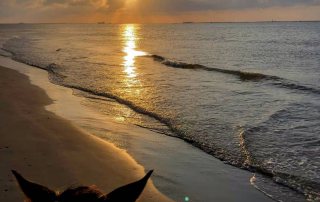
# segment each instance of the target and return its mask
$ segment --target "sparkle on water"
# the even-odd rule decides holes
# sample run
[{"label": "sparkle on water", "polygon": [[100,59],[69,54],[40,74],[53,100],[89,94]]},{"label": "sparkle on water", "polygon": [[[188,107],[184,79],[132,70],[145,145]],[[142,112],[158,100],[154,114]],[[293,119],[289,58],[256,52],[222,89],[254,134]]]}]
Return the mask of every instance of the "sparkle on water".
[{"label": "sparkle on water", "polygon": [[124,44],[123,50],[122,50],[125,54],[123,57],[123,61],[124,71],[127,75],[127,77],[132,78],[136,77],[137,75],[135,69],[136,69],[135,64],[135,58],[139,56],[143,56],[147,54],[145,52],[136,50],[136,44],[138,40],[137,36],[136,35],[137,29],[137,25],[131,24],[126,24],[122,29],[123,44]]}]

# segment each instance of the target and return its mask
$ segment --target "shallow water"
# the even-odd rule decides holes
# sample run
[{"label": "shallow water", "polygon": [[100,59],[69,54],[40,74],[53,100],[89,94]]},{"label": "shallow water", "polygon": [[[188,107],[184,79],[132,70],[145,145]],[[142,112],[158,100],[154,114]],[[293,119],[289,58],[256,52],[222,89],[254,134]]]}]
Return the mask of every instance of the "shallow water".
[{"label": "shallow water", "polygon": [[[216,24],[127,25],[0,25],[0,39],[3,49],[11,53],[14,59],[49,70],[51,81],[79,90],[81,95],[89,98],[86,104],[103,113],[111,115],[118,121],[125,121],[169,135],[181,138],[210,154],[233,165],[257,171],[312,198],[319,197],[320,184],[320,161],[319,157],[320,145],[320,33],[320,23],[220,23]],[[262,182],[260,188],[267,189]]]}]

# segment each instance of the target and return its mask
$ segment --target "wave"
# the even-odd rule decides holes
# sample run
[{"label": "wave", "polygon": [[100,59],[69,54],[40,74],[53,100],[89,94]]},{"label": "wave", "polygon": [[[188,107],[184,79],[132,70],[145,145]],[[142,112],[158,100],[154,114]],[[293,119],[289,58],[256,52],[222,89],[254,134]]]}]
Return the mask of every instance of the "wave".
[{"label": "wave", "polygon": [[[317,105],[307,103],[299,103],[289,104],[286,108],[282,108],[269,115],[267,119],[254,126],[243,129],[240,134],[240,143],[242,151],[246,157],[245,165],[248,169],[268,176],[275,182],[290,188],[306,196],[311,201],[319,201],[320,179],[317,174],[319,170],[319,166],[316,161],[318,154],[319,141],[316,134],[313,133],[320,128],[309,127],[312,125],[319,126],[319,120],[320,110]],[[262,145],[268,144],[268,147],[262,148]],[[310,131],[309,135],[305,135],[307,131]],[[308,161],[305,160],[307,157]]]},{"label": "wave", "polygon": [[201,70],[213,72],[217,72],[236,76],[241,80],[244,81],[252,81],[256,82],[261,81],[270,81],[270,85],[271,84],[275,86],[289,89],[293,90],[297,90],[305,92],[308,92],[316,94],[320,94],[320,89],[310,87],[296,83],[287,79],[276,76],[259,73],[248,72],[237,70],[222,69],[220,68],[209,67],[199,64],[192,64],[181,62],[173,61],[159,55],[149,55],[147,56],[153,58],[153,60],[158,62],[166,66],[176,68],[184,69]]},{"label": "wave", "polygon": [[241,132],[240,135],[240,143],[242,151],[246,155],[246,160],[244,161],[243,168],[255,173],[261,174],[265,177],[267,177],[276,183],[282,185],[291,189],[305,196],[308,200],[312,201],[316,201],[319,196],[319,192],[316,190],[319,190],[320,184],[319,182],[312,180],[308,178],[287,173],[284,171],[277,171],[276,169],[263,166],[263,164],[257,159],[253,157],[248,149],[249,142],[247,141],[246,136],[250,136],[250,134],[256,128],[252,128]]},{"label": "wave", "polygon": [[0,50],[0,55],[4,57],[12,57],[12,54],[4,49],[4,48],[1,47]]},{"label": "wave", "polygon": [[278,77],[265,75],[264,74],[256,73],[244,72],[235,70],[231,70],[216,68],[208,67],[203,65],[197,64],[191,64],[182,62],[178,62],[167,59],[164,57],[157,55],[150,55],[154,60],[160,62],[160,63],[170,67],[185,69],[203,70],[208,71],[212,71],[224,73],[238,76],[242,80],[256,80],[256,81],[264,79],[275,79]]},{"label": "wave", "polygon": [[[160,132],[161,133],[173,137],[178,138],[198,148],[220,160],[227,164],[235,166],[240,168],[247,169],[247,167],[244,167],[243,158],[234,158],[229,154],[224,152],[223,149],[219,148],[219,145],[216,145],[216,147],[212,147],[198,140],[193,138],[192,136],[188,135],[186,131],[180,129],[175,123],[175,121],[148,110],[140,106],[136,105],[136,104],[117,95],[113,94],[109,92],[102,92],[91,89],[84,87],[71,84],[62,83],[58,83],[58,84],[68,88],[80,91],[97,96],[103,97],[114,100],[117,102],[126,106],[133,110],[135,112],[147,116],[156,120],[165,125],[171,132]],[[156,128],[152,128],[157,132],[159,132]],[[140,127],[142,125],[137,125]]]},{"label": "wave", "polygon": [[[177,134],[181,133],[174,126],[173,122],[169,119],[161,116],[156,113],[147,110],[142,107],[139,106],[128,100],[122,98],[118,96],[111,93],[105,92],[101,92],[91,89],[80,86],[78,86],[70,84],[60,83],[62,86],[73,89],[78,90],[94,95],[108,98],[114,100],[119,103],[127,106],[134,111],[140,114],[142,114],[155,119],[160,122],[164,124],[171,130],[176,134]],[[171,135],[176,137],[178,137],[175,135]]]},{"label": "wave", "polygon": [[42,69],[49,72],[49,77],[51,80],[55,80],[56,82],[60,82],[68,76],[66,76],[58,72],[58,69],[61,67],[55,63],[51,63],[47,65],[40,64],[27,59],[22,58],[24,57],[19,57],[16,53],[6,48],[2,47],[1,50],[8,54],[0,54],[1,55],[6,57],[10,57],[14,60],[28,65]]}]

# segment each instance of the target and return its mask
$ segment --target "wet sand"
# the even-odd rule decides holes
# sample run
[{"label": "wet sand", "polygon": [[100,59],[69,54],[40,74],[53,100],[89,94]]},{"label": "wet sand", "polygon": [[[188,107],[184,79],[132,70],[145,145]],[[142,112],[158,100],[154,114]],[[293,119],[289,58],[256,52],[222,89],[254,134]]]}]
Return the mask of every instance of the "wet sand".
[{"label": "wet sand", "polygon": [[[141,178],[144,174],[144,168],[138,164],[123,150],[117,148],[112,144],[95,137],[75,126],[70,122],[46,110],[45,107],[53,102],[42,89],[31,84],[27,76],[10,69],[0,67],[0,125],[0,201],[23,201],[23,195],[19,189],[10,171],[11,169],[15,169],[20,172],[27,178],[56,190],[63,190],[71,185],[89,185],[94,184],[104,191],[108,192],[119,186]],[[149,182],[139,201],[170,201],[167,197],[162,194]]]}]

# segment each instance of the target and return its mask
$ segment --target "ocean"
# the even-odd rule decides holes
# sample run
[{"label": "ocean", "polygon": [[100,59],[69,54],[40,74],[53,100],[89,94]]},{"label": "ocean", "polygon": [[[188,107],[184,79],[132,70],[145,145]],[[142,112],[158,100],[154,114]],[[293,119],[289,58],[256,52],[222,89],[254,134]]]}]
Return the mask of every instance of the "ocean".
[{"label": "ocean", "polygon": [[[105,24],[6,24],[0,25],[0,54],[24,63],[47,70],[51,82],[73,89],[78,96],[87,98],[83,104],[111,117],[117,122],[127,122],[162,134],[179,138],[228,164],[257,173],[257,176],[276,182],[279,186],[289,187],[292,192],[303,194],[308,200],[320,200],[320,22],[265,22],[263,23],[199,23],[177,24],[125,24],[121,25]],[[265,185],[261,184],[258,188],[264,190]]]}]

